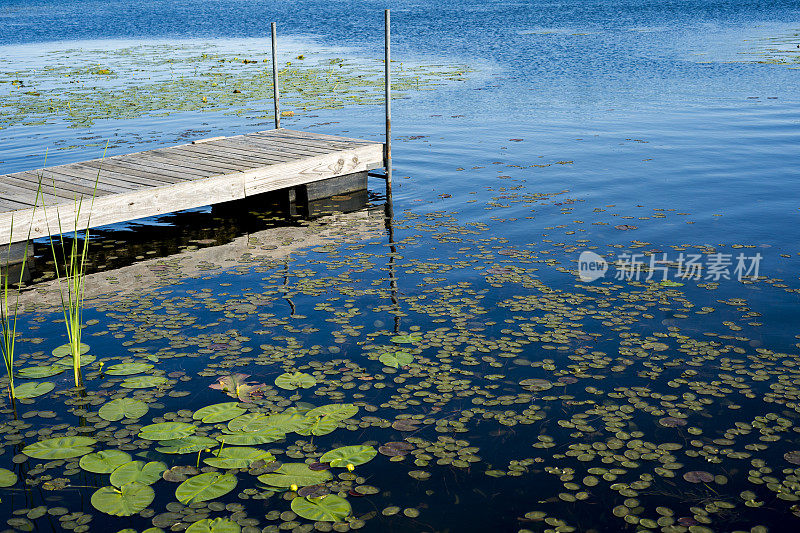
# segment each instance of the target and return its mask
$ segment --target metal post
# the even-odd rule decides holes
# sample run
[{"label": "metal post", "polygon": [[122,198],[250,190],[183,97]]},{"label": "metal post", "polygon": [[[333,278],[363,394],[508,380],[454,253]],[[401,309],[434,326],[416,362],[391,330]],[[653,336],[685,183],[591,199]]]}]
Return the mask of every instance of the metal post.
[{"label": "metal post", "polygon": [[272,21],[271,26],[272,56],[273,76],[274,102],[274,113],[275,129],[280,129],[279,95],[277,62],[276,43],[276,23]]},{"label": "metal post", "polygon": [[385,129],[385,168],[387,188],[387,193],[391,192],[392,177],[391,132],[391,97],[390,46],[390,10],[386,8],[385,13]]}]

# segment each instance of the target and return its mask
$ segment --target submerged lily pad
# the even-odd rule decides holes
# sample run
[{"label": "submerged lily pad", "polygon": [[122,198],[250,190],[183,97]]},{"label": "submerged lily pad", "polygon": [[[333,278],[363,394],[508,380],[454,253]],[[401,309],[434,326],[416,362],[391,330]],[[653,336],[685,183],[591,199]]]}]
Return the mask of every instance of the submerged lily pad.
[{"label": "submerged lily pad", "polygon": [[333,467],[344,467],[349,464],[356,466],[366,463],[373,459],[378,454],[374,447],[363,445],[353,445],[351,446],[346,446],[334,449],[327,452],[321,456],[320,461],[329,463]]},{"label": "submerged lily pad", "polygon": [[192,503],[210,500],[217,498],[226,494],[235,488],[237,484],[236,477],[230,474],[223,474],[216,472],[207,472],[191,477],[182,483],[177,487],[175,495],[178,500],[185,505]]},{"label": "submerged lily pad", "polygon": [[119,364],[112,365],[103,371],[110,375],[131,375],[146,372],[154,368],[154,365],[147,363],[121,363]]},{"label": "submerged lily pad", "polygon": [[45,460],[64,459],[72,458],[81,456],[91,452],[90,446],[98,442],[94,439],[89,437],[77,436],[71,437],[63,437],[46,439],[27,446],[21,451],[26,455],[33,458]]},{"label": "submerged lily pad", "polygon": [[214,467],[227,469],[242,468],[247,468],[255,461],[262,460],[265,462],[272,462],[276,458],[269,452],[258,448],[248,447],[238,447],[224,448],[213,456],[205,458],[204,462],[209,465]]},{"label": "submerged lily pad", "polygon": [[275,379],[275,385],[286,390],[294,390],[298,388],[309,388],[315,386],[317,382],[315,378],[309,374],[301,372],[296,372],[292,373],[286,373],[282,374]]},{"label": "submerged lily pad", "polygon": [[299,488],[296,492],[298,496],[305,497],[317,497],[324,496],[331,493],[330,489],[327,485],[323,484],[319,484],[315,485],[311,485]]},{"label": "submerged lily pad", "polygon": [[410,364],[413,360],[413,356],[405,352],[397,352],[393,353],[384,353],[379,357],[379,361],[386,366],[396,368]]},{"label": "submerged lily pad", "polygon": [[684,426],[688,423],[686,421],[680,418],[674,417],[666,417],[659,419],[659,424],[665,427],[675,427]]},{"label": "submerged lily pad", "polygon": [[196,411],[193,415],[193,419],[212,424],[228,421],[244,414],[246,410],[240,407],[238,402],[225,402],[204,407]]},{"label": "submerged lily pad", "polygon": [[167,378],[160,376],[139,376],[125,379],[120,385],[121,387],[134,389],[158,387],[168,382]]},{"label": "submerged lily pad", "polygon": [[272,472],[258,476],[259,481],[273,487],[278,487],[287,488],[296,485],[299,487],[310,485],[315,485],[330,480],[333,476],[328,470],[320,470],[316,471],[311,469],[305,463],[284,463],[279,468]]},{"label": "submerged lily pad", "polygon": [[683,474],[683,478],[687,481],[694,483],[706,483],[710,482],[714,480],[714,476],[708,472],[704,471],[690,471]]},{"label": "submerged lily pad", "polygon": [[205,519],[192,523],[185,531],[188,533],[241,533],[241,526],[232,520],[225,518],[216,518],[214,519]]},{"label": "submerged lily pad", "polygon": [[131,461],[131,457],[128,453],[118,450],[111,449],[90,453],[80,458],[79,466],[87,471],[100,474],[111,473],[118,467]]},{"label": "submerged lily pad", "polygon": [[405,455],[414,449],[414,445],[403,441],[396,441],[392,442],[388,442],[378,448],[378,451],[383,455],[392,457]]},{"label": "submerged lily pad", "polygon": [[139,437],[144,439],[158,441],[164,441],[178,439],[191,435],[196,431],[197,427],[191,424],[179,422],[164,422],[149,425],[142,427],[139,432]]},{"label": "submerged lily pad", "polygon": [[135,482],[147,485],[151,485],[160,479],[163,472],[167,469],[167,465],[162,462],[154,461],[145,463],[144,461],[132,461],[118,467],[111,473],[110,480],[111,484],[115,486],[120,487],[128,483]]},{"label": "submerged lily pad", "polygon": [[129,398],[119,398],[110,401],[101,406],[98,413],[101,418],[108,421],[118,421],[124,418],[135,419],[139,418],[146,414],[149,409],[146,403],[140,400]]},{"label": "submerged lily pad", "polygon": [[405,432],[412,431],[417,431],[419,428],[419,426],[414,424],[414,420],[400,419],[392,422],[392,428],[396,430]]},{"label": "submerged lily pad", "polygon": [[784,459],[791,464],[800,465],[800,451],[794,450],[784,454]]},{"label": "submerged lily pad", "polygon": [[342,521],[351,514],[352,510],[350,503],[344,498],[334,494],[318,497],[298,497],[292,500],[291,505],[291,510],[298,515],[308,520],[319,522],[338,522]]},{"label": "submerged lily pad", "polygon": [[18,478],[16,473],[4,468],[0,468],[0,488],[5,488],[10,487],[16,484]]},{"label": "submerged lily pad", "polygon": [[186,480],[190,477],[199,474],[200,472],[195,466],[179,465],[180,466],[175,466],[163,472],[162,477],[165,480],[171,482],[182,482]]},{"label": "submerged lily pad", "polygon": [[14,396],[21,399],[30,398],[34,398],[50,392],[55,388],[55,384],[51,382],[32,382],[14,386]]},{"label": "submerged lily pad", "polygon": [[51,365],[47,366],[41,366],[21,368],[17,372],[17,377],[24,378],[37,379],[51,377],[59,374],[65,371],[67,368],[62,365]]},{"label": "submerged lily pad", "polygon": [[153,501],[155,494],[153,490],[150,486],[141,484],[136,482],[131,482],[119,488],[111,486],[103,487],[99,489],[92,495],[91,500],[92,505],[100,511],[113,516],[130,516],[140,512],[146,508]]}]

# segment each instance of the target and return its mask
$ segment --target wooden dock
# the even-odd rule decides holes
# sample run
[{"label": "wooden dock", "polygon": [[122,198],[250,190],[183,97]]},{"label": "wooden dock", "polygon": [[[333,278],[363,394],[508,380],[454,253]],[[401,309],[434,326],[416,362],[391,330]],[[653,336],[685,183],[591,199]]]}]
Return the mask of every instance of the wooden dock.
[{"label": "wooden dock", "polygon": [[[117,223],[250,197],[267,192],[294,188],[337,178],[366,172],[384,166],[384,143],[284,129],[276,129],[244,135],[198,140],[188,144],[17,173],[0,175],[0,244],[17,243],[59,233],[59,218],[65,232],[75,229],[77,200],[83,199],[77,223],[79,229]],[[34,204],[40,180],[43,194],[34,210]]]}]

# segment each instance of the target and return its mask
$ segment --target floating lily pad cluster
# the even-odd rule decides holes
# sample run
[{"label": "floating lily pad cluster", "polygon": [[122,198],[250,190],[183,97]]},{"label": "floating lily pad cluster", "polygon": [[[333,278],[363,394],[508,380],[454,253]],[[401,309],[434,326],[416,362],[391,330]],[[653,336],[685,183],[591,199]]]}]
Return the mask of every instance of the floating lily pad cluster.
[{"label": "floating lily pad cluster", "polygon": [[[110,523],[124,525],[111,516],[155,514],[152,525],[167,529],[177,522],[193,531],[252,527],[291,530],[321,520],[355,528],[376,518],[412,530],[421,512],[435,525],[443,493],[455,511],[473,511],[481,495],[524,486],[529,507],[508,515],[510,529],[580,531],[597,525],[580,519],[584,509],[604,508],[608,528],[699,532],[758,528],[800,515],[800,441],[797,437],[800,357],[790,345],[777,349],[758,333],[762,319],[755,305],[710,283],[612,280],[592,285],[577,283],[570,257],[595,244],[583,241],[577,226],[544,229],[552,243],[520,247],[504,241],[481,222],[461,224],[449,213],[405,214],[402,231],[428,232],[452,259],[414,254],[417,240],[406,234],[404,255],[357,239],[316,247],[290,261],[291,269],[251,254],[231,273],[202,275],[233,285],[240,274],[259,290],[174,288],[118,298],[94,308],[107,322],[86,328],[107,342],[121,341],[116,357],[100,355],[85,367],[85,391],[58,386],[41,395],[42,406],[26,397],[1,428],[8,461],[0,472],[0,489],[40,488],[45,495],[67,488],[80,491]],[[57,356],[31,342],[18,376],[60,383]],[[497,200],[571,213],[578,200],[506,190]],[[377,262],[391,262],[402,271],[406,292],[397,295],[371,278]],[[752,286],[765,291],[797,290],[787,282],[755,280]],[[642,236],[645,220],[636,231],[617,231],[610,216],[599,214],[611,235]],[[73,487],[88,472],[96,482],[90,489]],[[625,244],[656,254],[654,245],[632,240]],[[499,522],[509,508],[501,500],[493,517]],[[269,243],[251,243],[253,254]],[[294,305],[294,316],[276,310]],[[698,253],[712,253],[709,247],[697,245]]]},{"label": "floating lily pad cluster", "polygon": [[[10,64],[2,65],[4,80],[14,80],[0,116],[0,125],[35,124],[59,119],[78,127],[91,126],[96,120],[134,118],[158,113],[164,115],[180,112],[225,111],[263,118],[267,110],[262,102],[272,97],[272,66],[259,43],[246,44],[236,53],[211,43],[169,45],[150,44],[95,50],[90,49],[47,52],[39,59],[46,66],[21,70]],[[381,103],[382,65],[373,61],[337,58],[334,64],[320,53],[306,52],[302,60],[279,64],[282,99],[294,110],[332,109],[355,104],[367,105]],[[445,83],[464,80],[469,69],[462,65],[406,64],[394,71],[393,86],[399,96],[411,91],[426,90]],[[143,68],[149,76],[140,76]],[[87,68],[87,64],[101,65]]]}]

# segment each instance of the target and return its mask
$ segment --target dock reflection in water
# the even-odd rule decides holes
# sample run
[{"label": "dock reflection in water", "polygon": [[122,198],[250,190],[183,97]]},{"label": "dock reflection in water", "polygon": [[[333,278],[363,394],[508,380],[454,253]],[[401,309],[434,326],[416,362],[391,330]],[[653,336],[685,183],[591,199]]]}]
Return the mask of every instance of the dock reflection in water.
[{"label": "dock reflection in water", "polygon": [[[219,204],[210,208],[180,212],[138,222],[92,230],[86,271],[85,294],[87,308],[120,294],[146,291],[205,275],[217,269],[227,269],[246,263],[286,260],[293,253],[303,249],[381,237],[385,232],[383,206],[370,204],[370,200],[377,200],[365,189],[300,203],[284,190],[238,201]],[[23,293],[21,302],[27,309],[40,311],[58,308],[61,304],[49,240],[42,239],[35,241],[35,254],[26,266],[26,281],[30,288]],[[11,279],[18,278],[20,265],[12,265]],[[72,239],[66,237],[64,244],[69,248]]]}]

